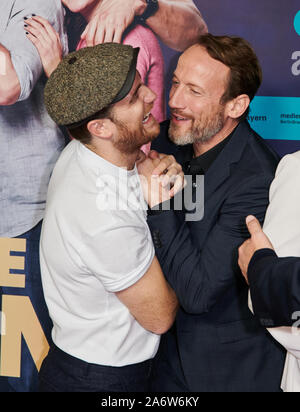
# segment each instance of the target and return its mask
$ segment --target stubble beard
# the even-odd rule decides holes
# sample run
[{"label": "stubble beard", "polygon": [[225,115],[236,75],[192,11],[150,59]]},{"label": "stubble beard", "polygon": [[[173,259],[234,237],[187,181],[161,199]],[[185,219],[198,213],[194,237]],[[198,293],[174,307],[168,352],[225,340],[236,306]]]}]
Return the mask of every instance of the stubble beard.
[{"label": "stubble beard", "polygon": [[125,123],[118,120],[114,118],[114,122],[118,129],[118,137],[113,143],[114,147],[121,152],[128,155],[134,153],[139,150],[142,146],[151,142],[158,136],[159,132],[159,126],[157,123],[157,130],[155,128],[147,133],[142,126],[137,130],[131,130]]},{"label": "stubble beard", "polygon": [[202,144],[207,143],[217,134],[223,129],[224,125],[224,109],[220,109],[215,115],[205,119],[203,117],[199,119],[193,121],[191,128],[183,134],[180,130],[175,124],[171,122],[169,130],[169,137],[172,142],[179,146],[185,146],[185,145],[198,143]]}]

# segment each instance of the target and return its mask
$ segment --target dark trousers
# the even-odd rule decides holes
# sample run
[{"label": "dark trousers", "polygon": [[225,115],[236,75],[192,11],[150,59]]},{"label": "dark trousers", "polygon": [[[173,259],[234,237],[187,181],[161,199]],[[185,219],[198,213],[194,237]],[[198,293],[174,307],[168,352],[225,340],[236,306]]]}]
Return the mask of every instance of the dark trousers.
[{"label": "dark trousers", "polygon": [[76,358],[64,352],[55,346],[52,346],[42,365],[39,375],[39,391],[42,392],[149,392],[149,378],[151,373],[152,361],[150,360],[137,364],[121,367],[114,367],[91,364]]}]

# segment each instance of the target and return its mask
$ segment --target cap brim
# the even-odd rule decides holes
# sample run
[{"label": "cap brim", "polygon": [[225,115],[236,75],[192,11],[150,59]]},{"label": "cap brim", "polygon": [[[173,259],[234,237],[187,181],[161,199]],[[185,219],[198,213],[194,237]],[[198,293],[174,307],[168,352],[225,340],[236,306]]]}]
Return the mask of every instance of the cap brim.
[{"label": "cap brim", "polygon": [[129,93],[132,87],[135,80],[136,74],[136,70],[138,55],[140,50],[139,48],[135,48],[133,52],[134,52],[133,59],[125,82],[122,88],[112,102],[112,104],[116,103],[124,99]]}]

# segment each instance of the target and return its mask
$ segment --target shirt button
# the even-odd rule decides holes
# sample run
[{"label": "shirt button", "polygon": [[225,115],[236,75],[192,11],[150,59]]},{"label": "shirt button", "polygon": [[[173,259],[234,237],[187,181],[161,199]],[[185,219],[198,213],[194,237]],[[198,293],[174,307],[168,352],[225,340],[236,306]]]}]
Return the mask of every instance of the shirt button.
[{"label": "shirt button", "polygon": [[197,183],[193,182],[195,183],[192,184],[193,188],[197,188]]}]

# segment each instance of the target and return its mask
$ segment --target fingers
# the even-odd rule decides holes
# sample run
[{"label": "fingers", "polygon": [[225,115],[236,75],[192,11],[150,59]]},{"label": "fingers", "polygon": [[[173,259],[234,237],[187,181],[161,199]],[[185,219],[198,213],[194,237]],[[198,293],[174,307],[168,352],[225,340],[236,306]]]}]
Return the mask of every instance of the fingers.
[{"label": "fingers", "polygon": [[143,162],[146,158],[146,156],[144,152],[140,150],[136,162],[137,165]]},{"label": "fingers", "polygon": [[106,26],[105,34],[104,39],[104,41],[102,42],[106,43],[113,42],[114,34],[115,30],[114,32],[114,27],[112,26]]},{"label": "fingers", "polygon": [[251,215],[246,218],[246,222],[249,232],[251,236],[262,232],[262,228],[259,222],[254,216]]},{"label": "fingers", "polygon": [[120,43],[122,42],[122,38],[124,31],[124,27],[120,25],[118,25],[115,29],[114,37],[113,38],[113,42],[116,43]]},{"label": "fingers", "polygon": [[105,42],[106,31],[104,23],[102,26],[98,21],[98,23],[95,30],[95,35],[93,41],[94,44],[93,45],[101,44]]},{"label": "fingers", "polygon": [[24,18],[24,28],[26,31],[27,38],[31,41],[36,48],[39,54],[43,67],[45,73],[48,79],[58,65],[62,58],[63,52],[59,34],[55,30],[47,20],[39,16],[34,16],[31,18]]},{"label": "fingers", "polygon": [[112,26],[106,26],[102,25],[102,26],[98,24],[95,28],[95,32],[93,33],[87,34],[87,45],[89,45],[93,46],[98,44],[114,42],[112,43],[121,43],[123,32],[123,27],[119,26],[115,28],[111,25]]},{"label": "fingers", "polygon": [[43,25],[39,22],[36,21],[32,19],[26,19],[28,20],[24,20],[24,29],[30,34],[38,39],[43,45],[47,44],[47,38],[49,41],[49,37],[47,32]]},{"label": "fingers", "polygon": [[39,16],[35,16],[31,18],[24,20],[24,26],[25,30],[29,33],[29,38],[35,43],[32,37],[33,36],[40,41],[43,46],[49,45],[55,43],[59,40],[59,35],[47,20]]},{"label": "fingers", "polygon": [[157,151],[153,150],[151,150],[148,155],[148,157],[150,157],[152,159],[158,159],[159,157],[159,153]]},{"label": "fingers", "polygon": [[161,158],[160,164],[154,169],[152,175],[155,176],[159,176],[166,173],[164,172],[169,169],[172,165],[173,168],[177,164],[176,160],[174,156],[163,156],[165,157]]},{"label": "fingers", "polygon": [[161,177],[161,182],[163,187],[165,187],[169,184],[174,182],[177,177],[177,176],[181,174],[182,170],[181,166],[178,164],[173,165],[167,169],[166,173],[162,176]]},{"label": "fingers", "polygon": [[[135,8],[130,4],[124,6],[119,0],[102,0],[96,8],[96,12],[84,31],[80,37],[86,41],[88,47],[103,43],[110,42],[121,43],[124,32],[134,20],[135,16]],[[131,0],[131,3],[136,3],[136,0]],[[125,1],[124,3],[129,3],[129,0]]]},{"label": "fingers", "polygon": [[80,37],[85,40],[88,47],[94,46],[98,44],[113,42],[116,43],[121,43],[123,33],[126,27],[124,24],[119,24],[114,22],[109,19],[105,19],[103,15],[96,15],[91,21],[86,28]]},{"label": "fingers", "polygon": [[[91,47],[95,45],[94,39],[95,39],[96,34],[98,26],[98,22],[95,18],[90,21],[85,30],[82,34],[80,38],[85,39],[87,47]],[[99,44],[103,42],[104,41],[100,41]]]},{"label": "fingers", "polygon": [[182,190],[185,184],[184,173],[183,173],[181,165],[177,163],[174,156],[168,156],[160,154],[155,151],[150,151],[149,158],[153,159],[157,164],[152,172],[152,176],[156,177],[160,176],[160,182],[162,187],[166,188],[167,186],[171,187],[169,193],[172,198],[176,193]]},{"label": "fingers", "polygon": [[53,41],[57,40],[57,37],[59,37],[59,35],[53,27],[47,20],[40,16],[34,16],[29,20],[30,24],[40,24],[45,30],[49,36]]},{"label": "fingers", "polygon": [[243,275],[247,283],[249,284],[248,277],[248,273],[247,275],[248,270],[248,266],[250,261],[250,257],[247,258],[246,256],[247,252],[246,252],[249,247],[251,247],[250,240],[247,240],[241,245],[238,251],[239,251],[239,253],[238,264]]},{"label": "fingers", "polygon": [[186,184],[186,183],[183,171],[182,173],[178,174],[176,178],[175,179],[174,185],[170,191],[170,196],[173,197],[183,189]]}]

